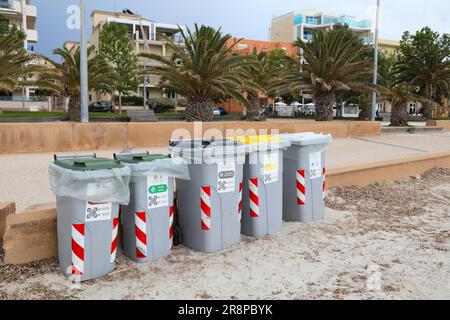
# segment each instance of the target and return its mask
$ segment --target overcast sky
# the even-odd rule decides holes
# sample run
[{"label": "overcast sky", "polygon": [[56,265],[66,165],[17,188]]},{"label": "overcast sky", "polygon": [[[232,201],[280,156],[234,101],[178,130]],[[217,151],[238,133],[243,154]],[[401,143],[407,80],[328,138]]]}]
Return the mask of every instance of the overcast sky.
[{"label": "overcast sky", "polygon": [[[273,16],[280,15],[298,9],[317,9],[344,14],[354,15],[358,18],[375,17],[376,0],[235,0],[103,0],[87,0],[87,15],[90,23],[90,14],[93,9],[112,11],[116,8],[120,11],[124,8],[137,12],[152,20],[164,23],[193,25],[195,22],[216,27],[222,27],[225,32],[237,37],[242,37],[259,40],[268,40],[268,29]],[[404,30],[415,31],[424,26],[429,26],[438,31],[450,33],[450,0],[382,0],[380,37],[388,39],[400,39]],[[37,27],[39,35],[39,42],[35,50],[49,56],[53,48],[60,47],[67,40],[79,40],[79,31],[67,29],[66,22],[68,15],[66,11],[69,6],[79,4],[79,0],[31,0],[38,8],[38,20]]]}]

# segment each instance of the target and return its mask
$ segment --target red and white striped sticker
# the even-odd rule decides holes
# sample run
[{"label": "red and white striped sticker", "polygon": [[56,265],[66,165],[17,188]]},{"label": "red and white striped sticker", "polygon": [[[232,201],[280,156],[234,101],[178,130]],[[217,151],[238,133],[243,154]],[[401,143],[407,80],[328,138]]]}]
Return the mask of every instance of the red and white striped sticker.
[{"label": "red and white striped sticker", "polygon": [[147,258],[147,242],[146,213],[144,212],[136,212],[135,215],[135,224],[136,246],[136,254],[137,258]]},{"label": "red and white striped sticker", "polygon": [[201,189],[201,224],[202,230],[206,231],[210,231],[211,229],[211,187],[209,186],[202,186]]},{"label": "red and white striped sticker", "polygon": [[327,171],[326,168],[323,168],[323,197],[324,201],[326,197],[326,175]]},{"label": "red and white striped sticker", "polygon": [[169,211],[169,250],[173,250],[173,236],[174,232],[173,228],[174,222],[174,206],[170,206]]},{"label": "red and white striped sticker", "polygon": [[297,184],[297,204],[300,206],[306,205],[306,185],[305,174],[305,170],[297,170],[296,176]]},{"label": "red and white striped sticker", "polygon": [[243,183],[240,183],[239,190],[239,196],[238,213],[238,221],[241,222],[242,222],[242,218],[243,200]]},{"label": "red and white striped sticker", "polygon": [[259,193],[258,182],[258,178],[253,178],[249,179],[249,194],[250,202],[249,200],[250,212],[250,216],[254,218],[256,218],[260,217],[259,204]]},{"label": "red and white striped sticker", "polygon": [[72,256],[72,275],[80,276],[84,274],[85,249],[85,224],[72,224],[71,234],[72,242],[71,246]]},{"label": "red and white striped sticker", "polygon": [[111,251],[111,255],[110,262],[113,263],[115,262],[117,253],[118,236],[118,232],[119,218],[114,218],[113,221],[112,236]]}]

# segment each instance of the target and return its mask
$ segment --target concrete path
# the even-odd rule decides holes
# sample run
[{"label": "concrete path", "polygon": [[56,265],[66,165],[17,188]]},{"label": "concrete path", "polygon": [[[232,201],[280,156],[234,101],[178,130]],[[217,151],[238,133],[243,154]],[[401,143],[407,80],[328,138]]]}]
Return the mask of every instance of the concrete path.
[{"label": "concrete path", "polygon": [[[374,163],[382,161],[407,158],[413,156],[424,155],[445,152],[450,152],[450,133],[442,133],[438,134],[395,135],[360,138],[338,139],[332,145],[327,156],[327,169],[334,169],[344,167]],[[55,198],[49,187],[47,169],[48,164],[53,160],[53,153],[34,153],[32,154],[22,154],[0,155],[0,202],[7,201],[16,201],[18,213],[31,205],[54,202]],[[111,157],[113,153],[121,150],[97,151],[98,157]],[[151,151],[156,153],[168,151],[164,148],[152,148]]]}]

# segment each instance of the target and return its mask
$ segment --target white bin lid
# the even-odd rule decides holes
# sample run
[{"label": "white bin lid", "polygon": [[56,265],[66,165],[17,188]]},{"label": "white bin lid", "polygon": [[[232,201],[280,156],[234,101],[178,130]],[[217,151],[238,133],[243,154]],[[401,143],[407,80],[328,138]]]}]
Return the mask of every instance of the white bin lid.
[{"label": "white bin lid", "polygon": [[242,143],[224,139],[218,140],[198,140],[176,141],[170,142],[169,150],[174,157],[181,157],[191,162],[197,163],[205,160],[209,162],[223,162],[223,159],[231,157],[239,157],[245,156],[246,152],[245,146]]},{"label": "white bin lid", "polygon": [[328,145],[332,143],[333,139],[331,134],[323,135],[325,134],[318,134],[310,132],[306,132],[304,133],[300,133],[290,134],[280,135],[285,139],[291,141],[292,146],[293,145],[300,146],[306,146],[323,144]]}]

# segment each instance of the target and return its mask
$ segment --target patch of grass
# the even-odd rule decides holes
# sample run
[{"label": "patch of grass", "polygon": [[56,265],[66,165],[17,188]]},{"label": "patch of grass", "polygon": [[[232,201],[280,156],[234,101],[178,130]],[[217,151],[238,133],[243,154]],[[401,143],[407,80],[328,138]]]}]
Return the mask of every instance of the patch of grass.
[{"label": "patch of grass", "polygon": [[89,114],[90,118],[126,118],[128,117],[126,112],[124,112],[121,114],[117,113],[101,112],[90,112]]},{"label": "patch of grass", "polygon": [[45,111],[40,112],[20,111],[3,111],[3,113],[0,113],[0,119],[3,118],[3,119],[10,118],[45,118],[58,117],[62,117],[67,116],[67,112],[43,112]]},{"label": "patch of grass", "polygon": [[[64,117],[68,117],[68,112],[55,112],[41,111],[37,112],[25,111],[3,111],[3,113],[0,113],[0,119],[4,119],[21,118],[21,119],[28,118],[32,119],[33,118],[43,118]],[[92,118],[126,118],[127,116],[126,112],[121,114],[117,113],[96,112],[92,112],[88,114]]]}]

